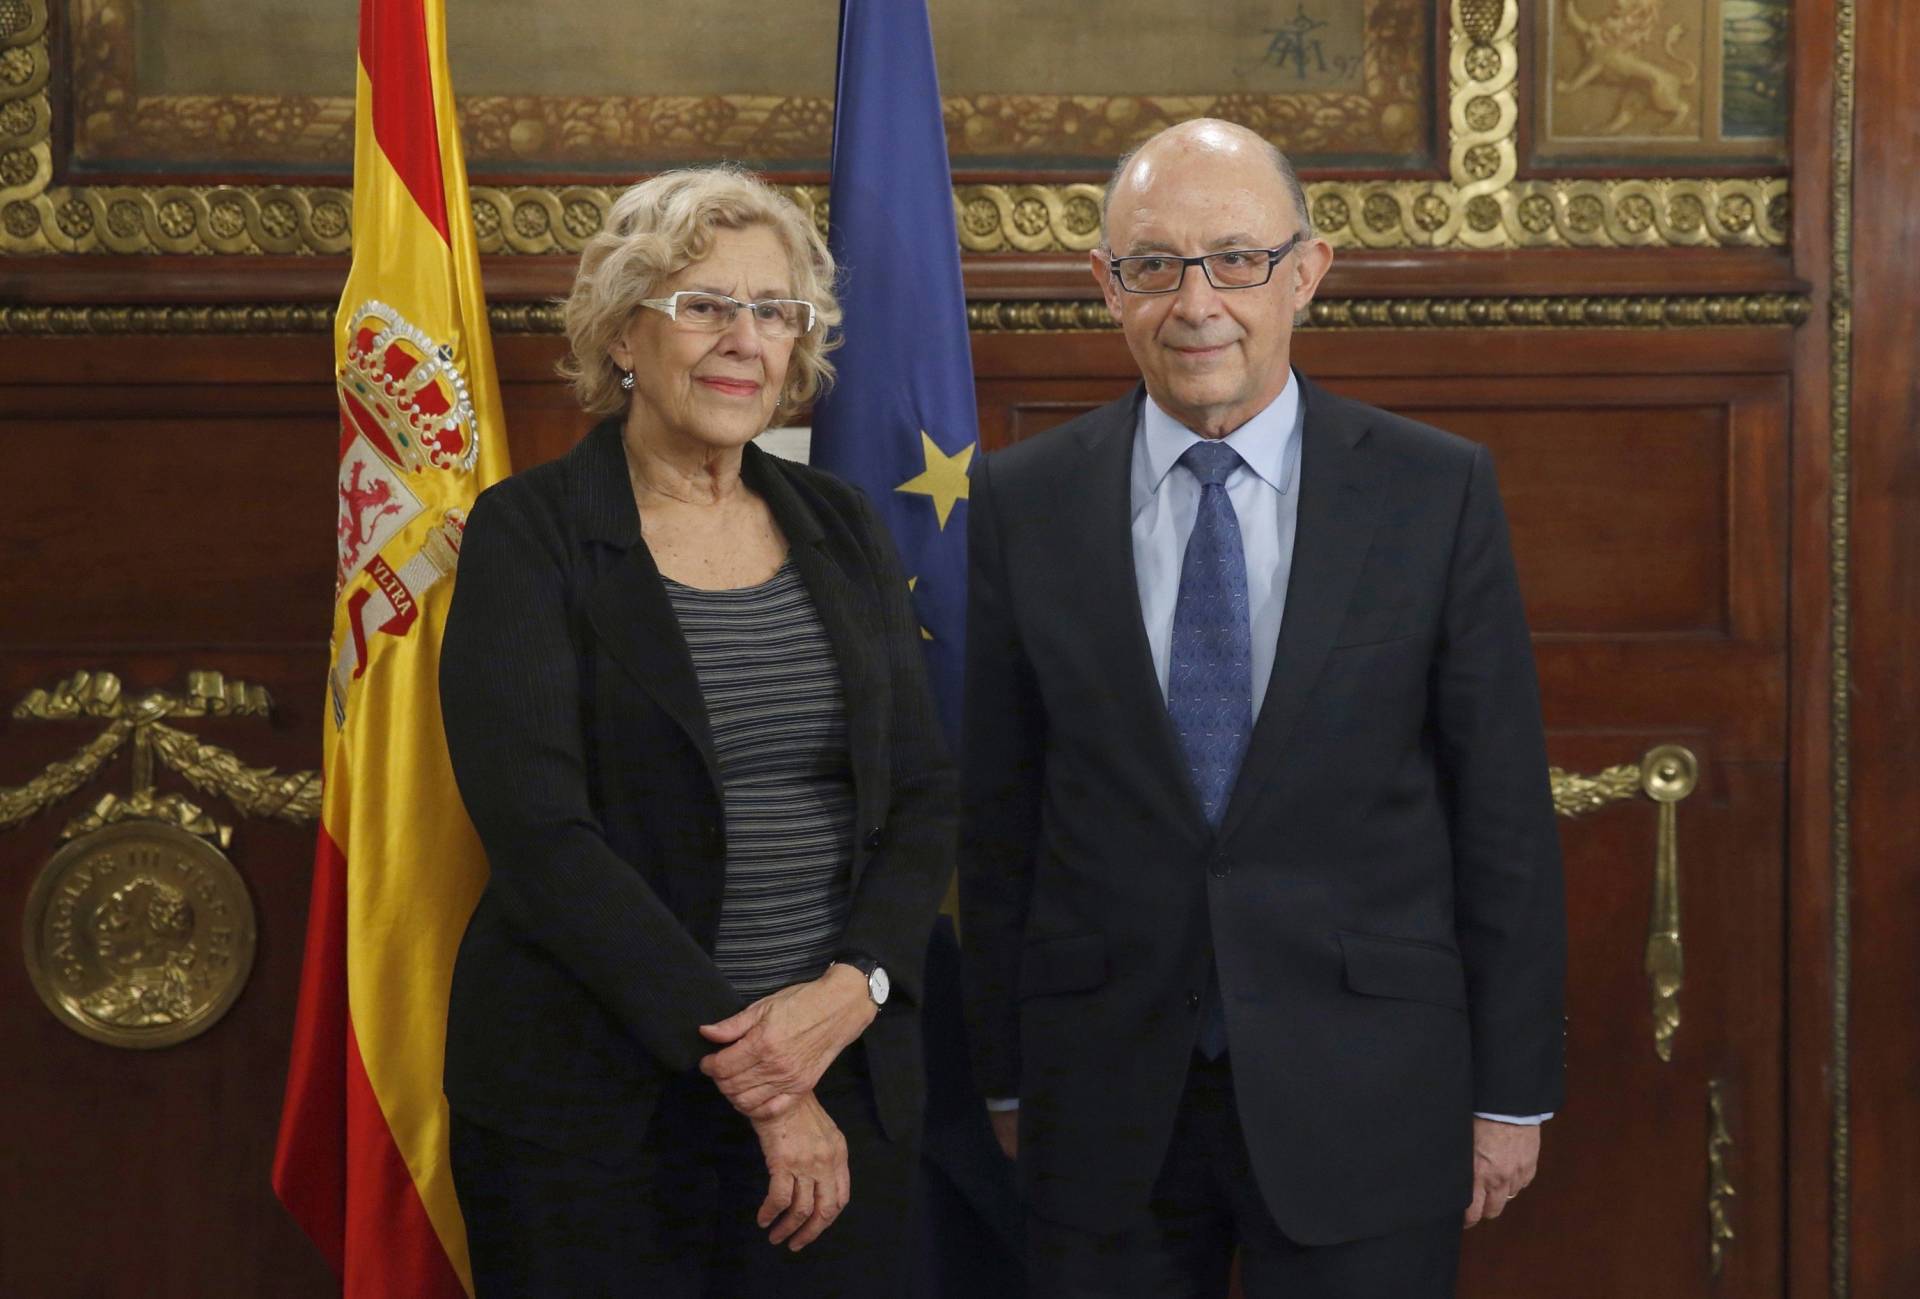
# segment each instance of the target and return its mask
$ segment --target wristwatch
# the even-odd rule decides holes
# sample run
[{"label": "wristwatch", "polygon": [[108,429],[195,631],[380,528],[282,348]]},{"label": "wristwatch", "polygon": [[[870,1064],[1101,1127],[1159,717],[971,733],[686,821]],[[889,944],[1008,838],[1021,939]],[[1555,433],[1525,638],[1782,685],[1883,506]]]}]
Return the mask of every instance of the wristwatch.
[{"label": "wristwatch", "polygon": [[857,952],[846,952],[837,956],[833,963],[850,965],[866,977],[869,995],[876,1007],[884,1007],[890,993],[890,980],[885,968],[873,957]]}]

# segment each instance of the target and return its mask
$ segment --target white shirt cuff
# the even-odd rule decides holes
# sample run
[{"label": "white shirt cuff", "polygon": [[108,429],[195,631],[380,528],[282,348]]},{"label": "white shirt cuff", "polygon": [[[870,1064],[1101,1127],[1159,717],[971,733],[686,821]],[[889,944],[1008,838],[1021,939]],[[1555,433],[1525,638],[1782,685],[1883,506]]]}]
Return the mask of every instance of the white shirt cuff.
[{"label": "white shirt cuff", "polygon": [[992,1097],[985,1100],[986,1107],[989,1112],[1006,1112],[1017,1111],[1021,1105],[1018,1097]]}]

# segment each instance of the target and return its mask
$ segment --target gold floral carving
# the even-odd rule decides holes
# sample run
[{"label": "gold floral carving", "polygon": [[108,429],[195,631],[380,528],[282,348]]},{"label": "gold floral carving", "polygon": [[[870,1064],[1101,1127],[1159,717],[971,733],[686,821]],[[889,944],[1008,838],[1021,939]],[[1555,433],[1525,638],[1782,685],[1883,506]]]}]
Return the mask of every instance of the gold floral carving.
[{"label": "gold floral carving", "polygon": [[89,782],[130,738],[134,744],[132,792],[125,796],[108,794],[63,829],[63,840],[128,819],[163,820],[226,848],[233,831],[178,794],[157,794],[154,784],[155,761],[178,774],[197,789],[226,798],[241,814],[305,824],[319,815],[321,782],[317,771],[282,773],[275,769],[249,766],[228,750],[168,724],[169,720],[221,717],[267,717],[273,705],[265,689],[207,671],[191,672],[184,691],[151,690],[129,699],[115,674],[81,671],[49,688],[33,690],[13,708],[14,718],[50,721],[104,719],[109,726],[68,760],[52,764],[22,787],[0,787],[0,829],[11,828],[67,797]]},{"label": "gold floral carving", "polygon": [[[1310,210],[1322,234],[1342,248],[1785,247],[1791,218],[1785,178],[1517,180],[1518,0],[1451,0],[1446,178],[1318,181],[1307,187]],[[4,0],[14,18],[0,40],[0,254],[93,253],[339,254],[350,247],[351,200],[346,190],[295,186],[51,187],[45,0]],[[1087,100],[1068,96],[997,96],[947,106],[957,156],[990,139],[1041,152],[1058,136],[1114,154],[1166,122],[1204,111],[1242,122],[1297,147],[1314,144],[1289,97]],[[956,185],[955,214],[962,248],[972,253],[1084,251],[1098,241],[1098,185],[1053,183]],[[574,254],[601,226],[616,190],[601,186],[477,186],[471,191],[481,250],[493,254]],[[645,114],[625,114],[665,140],[699,141],[700,154],[757,152],[751,132],[781,131],[824,154],[831,120],[824,101],[741,106],[717,100],[659,101]],[[292,107],[211,100],[182,107],[169,132],[213,129],[246,138],[346,141],[352,125],[335,111],[292,100]],[[1368,76],[1379,91],[1341,108],[1339,96],[1311,96],[1333,131],[1371,113],[1383,140],[1402,152],[1415,147],[1403,83],[1417,87],[1417,70],[1370,62]],[[609,127],[558,109],[553,121],[523,117],[516,101],[471,103],[465,111],[479,151],[516,132],[588,137]],[[79,82],[104,88],[78,110],[91,129],[118,130],[132,74],[113,40],[76,57],[95,59]],[[823,187],[794,187],[793,196],[821,223],[826,207]],[[1370,60],[1396,58],[1374,48],[1411,49],[1412,39],[1368,42]],[[1376,1],[1368,20],[1399,20],[1401,5]],[[105,24],[115,7],[88,2],[80,9]],[[628,158],[646,148],[621,137],[609,146]]]}]

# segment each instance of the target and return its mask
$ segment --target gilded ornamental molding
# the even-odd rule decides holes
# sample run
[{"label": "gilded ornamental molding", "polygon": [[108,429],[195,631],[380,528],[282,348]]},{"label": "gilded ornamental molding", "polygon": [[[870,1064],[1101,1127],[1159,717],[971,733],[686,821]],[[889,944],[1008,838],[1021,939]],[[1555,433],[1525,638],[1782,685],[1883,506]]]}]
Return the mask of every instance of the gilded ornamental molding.
[{"label": "gilded ornamental molding", "polygon": [[[1785,247],[1791,218],[1786,179],[1517,179],[1519,0],[1452,0],[1450,7],[1446,178],[1321,181],[1306,187],[1315,225],[1338,248],[1506,249],[1544,247]],[[351,196],[345,189],[295,186],[51,186],[48,0],[0,0],[0,255],[98,254],[342,254],[351,243]],[[953,195],[962,249],[971,253],[1085,251],[1099,239],[1099,185],[1073,184],[960,184]],[[475,186],[472,211],[483,254],[574,254],[600,229],[617,189],[599,186]],[[789,191],[823,228],[827,204],[824,186],[797,186]],[[1221,100],[1211,111],[1232,114],[1236,106]]]},{"label": "gilded ornamental molding", "polygon": [[[1313,302],[1307,327],[1322,330],[1424,329],[1586,329],[1661,330],[1739,326],[1795,327],[1808,318],[1812,301],[1804,294],[1765,293],[1717,295],[1323,299]],[[319,334],[333,329],[335,308],[330,303],[261,303],[255,304],[0,306],[0,336]],[[1003,301],[969,302],[969,326],[973,333],[1038,333],[1107,332],[1116,328],[1103,302],[1088,300]],[[558,307],[544,303],[492,304],[488,314],[495,334],[557,334],[563,331]]]}]

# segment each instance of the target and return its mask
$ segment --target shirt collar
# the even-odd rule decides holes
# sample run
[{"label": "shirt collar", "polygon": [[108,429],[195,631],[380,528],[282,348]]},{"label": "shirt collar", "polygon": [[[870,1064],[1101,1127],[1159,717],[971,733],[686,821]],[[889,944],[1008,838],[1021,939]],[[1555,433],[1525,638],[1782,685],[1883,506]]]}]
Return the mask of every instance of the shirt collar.
[{"label": "shirt collar", "polygon": [[[1300,433],[1300,386],[1290,369],[1283,390],[1272,402],[1224,439],[1242,458],[1246,465],[1275,491],[1285,496],[1292,488],[1292,470],[1297,459],[1289,454]],[[1165,412],[1148,394],[1143,401],[1141,417],[1149,492],[1156,494],[1167,475],[1190,446],[1204,439]]]}]

